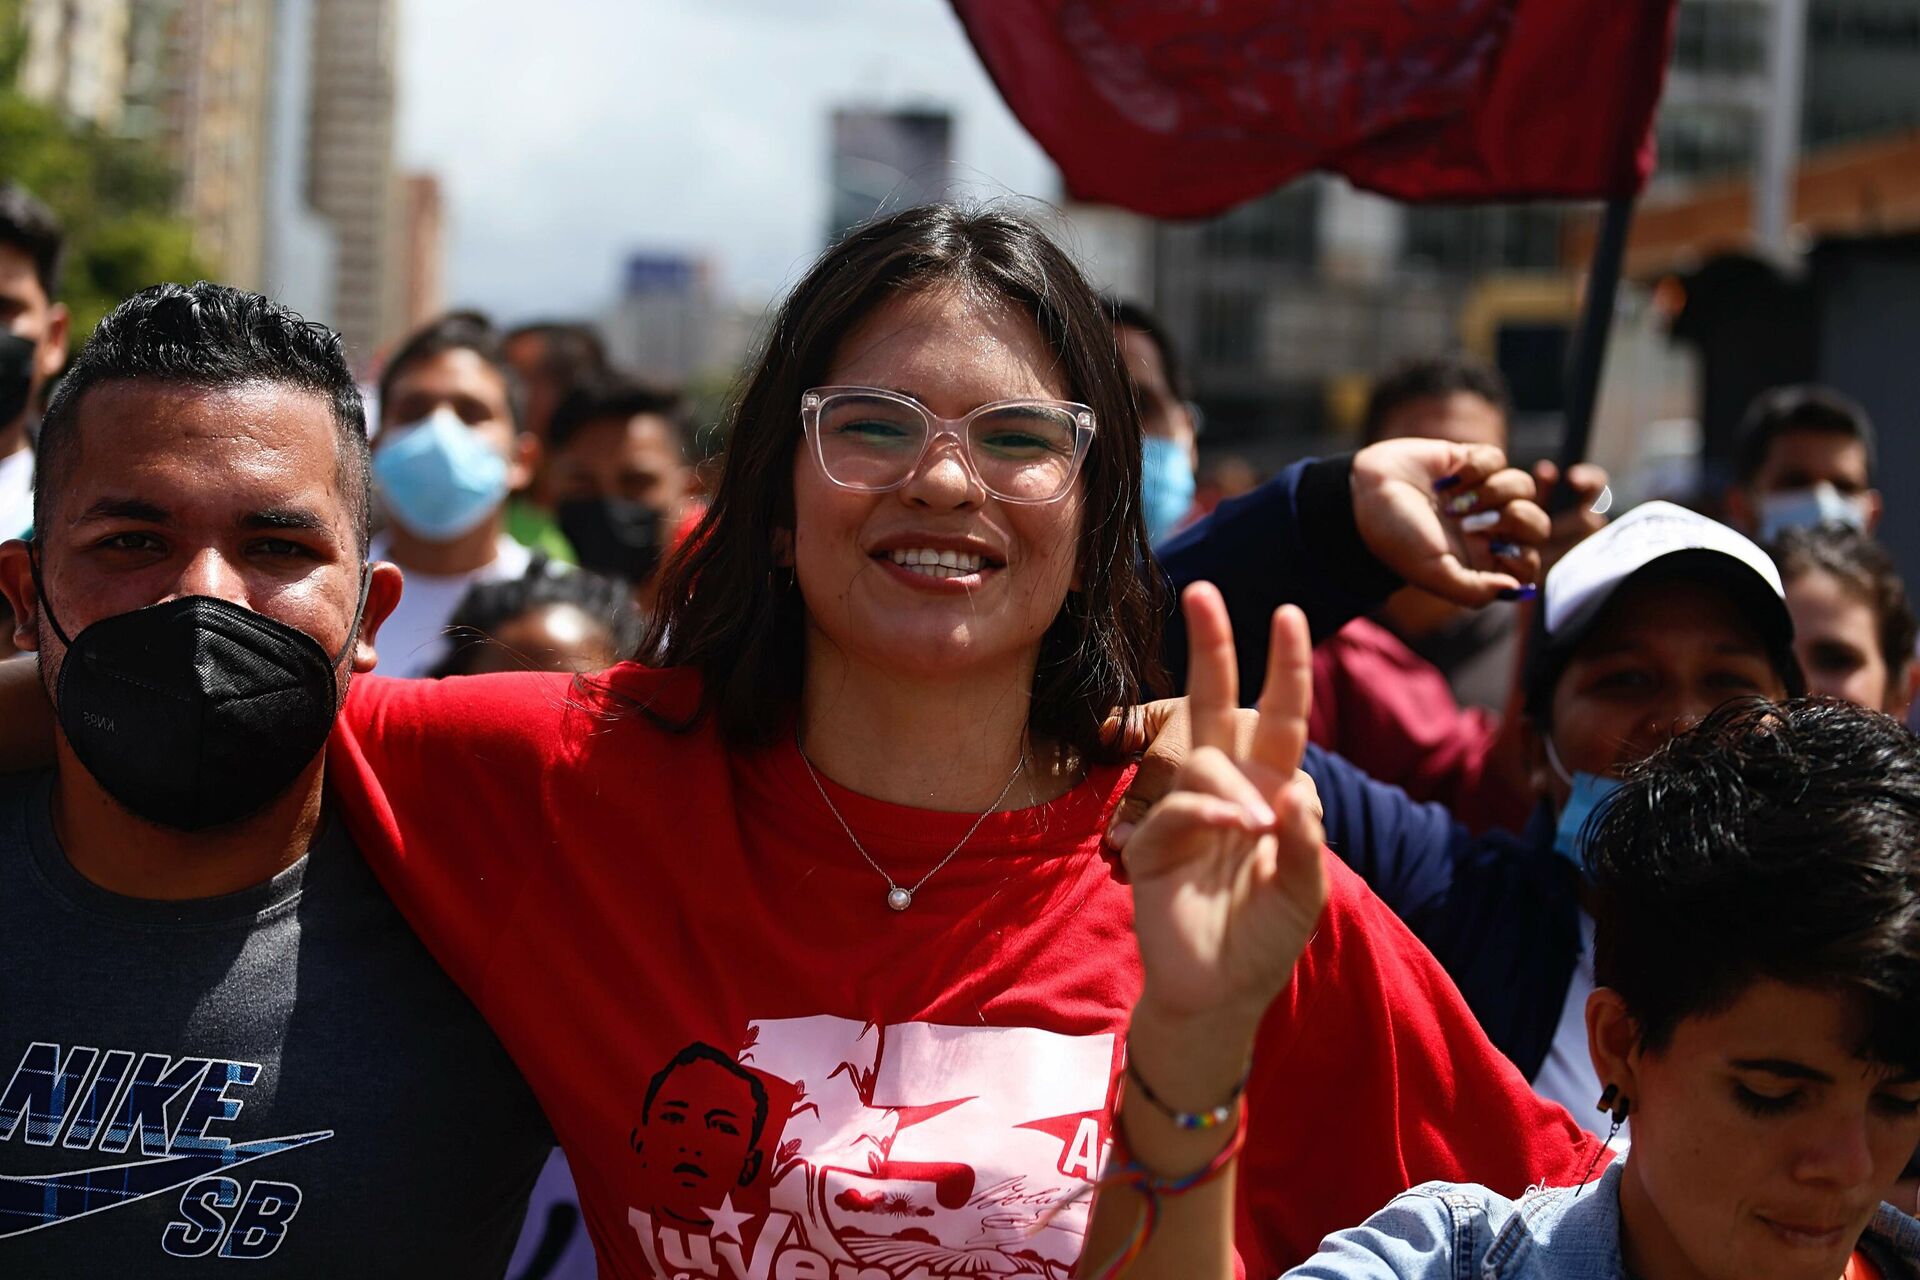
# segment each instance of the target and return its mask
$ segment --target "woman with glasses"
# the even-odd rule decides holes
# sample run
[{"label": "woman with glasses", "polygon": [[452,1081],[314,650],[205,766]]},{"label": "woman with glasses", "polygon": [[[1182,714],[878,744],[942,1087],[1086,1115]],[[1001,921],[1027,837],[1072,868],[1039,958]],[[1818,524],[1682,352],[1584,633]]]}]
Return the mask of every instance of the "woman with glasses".
[{"label": "woman with glasses", "polygon": [[[1275,623],[1269,708],[1244,773],[1223,748],[1202,755],[1221,793],[1179,837],[1129,847],[1137,887],[1100,841],[1131,772],[1103,725],[1152,686],[1162,611],[1139,516],[1140,428],[1104,310],[1065,256],[1023,219],[929,207],[861,229],[826,255],[783,305],[732,418],[724,475],[707,518],[663,575],[650,667],[627,665],[587,681],[511,675],[427,684],[356,681],[334,743],[329,774],[363,848],[403,910],[513,1051],[566,1147],[605,1275],[895,1280],[961,1274],[1067,1276],[1083,1250],[1088,1196],[1118,1137],[1110,1121],[1135,1004],[1152,1023],[1128,1085],[1206,1130],[1252,1118],[1239,1249],[1250,1271],[1273,1271],[1410,1181],[1470,1174],[1509,1189],[1575,1177],[1594,1149],[1563,1113],[1540,1103],[1485,1040],[1430,957],[1360,883],[1322,853],[1312,795],[1296,789],[1306,628],[1295,613]],[[1240,967],[1294,977],[1265,1022],[1250,1076],[1217,1080],[1188,1073],[1180,1040],[1212,1034],[1182,1004]],[[1218,594],[1194,590],[1192,677],[1230,706],[1235,675]],[[1523,492],[1461,451],[1460,485],[1493,509]],[[1156,989],[1134,936],[1137,890],[1143,930],[1165,943]],[[1220,842],[1221,823],[1253,839]]]}]

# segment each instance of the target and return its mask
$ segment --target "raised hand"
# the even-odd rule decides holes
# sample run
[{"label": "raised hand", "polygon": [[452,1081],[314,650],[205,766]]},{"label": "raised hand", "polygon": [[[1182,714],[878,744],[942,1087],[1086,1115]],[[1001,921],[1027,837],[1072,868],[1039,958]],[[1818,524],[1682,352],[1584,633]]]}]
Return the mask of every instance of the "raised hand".
[{"label": "raised hand", "polygon": [[1134,889],[1136,929],[1145,969],[1145,985],[1135,1024],[1210,1026],[1231,1038],[1236,1030],[1251,1034],[1272,998],[1281,990],[1312,934],[1327,895],[1318,799],[1295,781],[1305,744],[1311,695],[1310,641],[1304,614],[1290,605],[1275,614],[1267,675],[1249,746],[1237,746],[1238,688],[1232,634],[1223,599],[1211,584],[1199,583],[1182,594],[1191,650],[1188,697],[1193,746],[1169,793],[1155,804],[1125,843],[1124,858]]},{"label": "raised hand", "polygon": [[1508,466],[1503,451],[1488,445],[1465,445],[1436,440],[1407,438],[1382,441],[1355,454],[1352,476],[1355,519],[1363,541],[1376,557],[1411,585],[1461,605],[1480,607],[1505,593],[1510,597],[1535,580],[1540,570],[1539,548],[1549,535],[1549,517],[1535,501],[1535,480],[1525,472]]}]

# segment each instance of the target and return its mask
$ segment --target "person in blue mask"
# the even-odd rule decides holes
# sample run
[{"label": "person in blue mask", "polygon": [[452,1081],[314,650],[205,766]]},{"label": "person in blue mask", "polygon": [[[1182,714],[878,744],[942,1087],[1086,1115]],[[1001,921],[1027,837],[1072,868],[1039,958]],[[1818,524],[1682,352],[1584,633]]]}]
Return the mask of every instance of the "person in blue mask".
[{"label": "person in blue mask", "polygon": [[388,362],[380,380],[380,430],[373,444],[373,479],[386,524],[372,547],[373,558],[398,564],[406,576],[407,592],[387,624],[385,660],[392,675],[424,676],[448,656],[447,623],[472,585],[522,578],[532,566],[533,552],[507,535],[505,509],[510,494],[528,483],[538,466],[540,443],[522,428],[521,387],[505,357],[501,336],[482,314],[456,311],[429,323],[410,336]]},{"label": "person in blue mask", "polygon": [[1446,967],[1490,1037],[1543,1095],[1561,1103],[1592,1129],[1599,1125],[1593,1104],[1601,1089],[1587,1051],[1584,1011],[1592,980],[1592,925],[1581,861],[1586,819],[1624,771],[1729,699],[1750,695],[1776,700],[1806,692],[1779,573],[1764,551],[1733,529],[1669,503],[1645,503],[1570,550],[1547,575],[1526,680],[1524,743],[1537,809],[1522,835],[1496,831],[1477,837],[1438,804],[1420,804],[1330,752],[1309,746],[1303,766],[1323,800],[1329,847],[1360,873]]},{"label": "person in blue mask", "polygon": [[1134,388],[1143,430],[1143,501],[1149,544],[1156,546],[1184,526],[1192,514],[1196,492],[1199,416],[1197,407],[1187,400],[1181,365],[1176,350],[1155,318],[1138,304],[1109,298],[1106,303],[1113,320],[1116,338]]},{"label": "person in blue mask", "polygon": [[1875,433],[1864,407],[1831,388],[1810,384],[1774,388],[1754,400],[1742,425],[1736,459],[1736,480],[1724,498],[1729,523],[1763,542],[1772,542],[1788,530],[1836,523],[1871,535],[1877,527],[1884,503],[1874,485]]}]

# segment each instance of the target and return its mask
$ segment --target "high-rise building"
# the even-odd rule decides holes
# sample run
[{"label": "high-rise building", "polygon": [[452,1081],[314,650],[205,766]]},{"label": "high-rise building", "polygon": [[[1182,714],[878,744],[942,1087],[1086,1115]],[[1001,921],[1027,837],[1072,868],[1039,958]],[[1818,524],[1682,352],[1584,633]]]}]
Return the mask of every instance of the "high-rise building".
[{"label": "high-rise building", "polygon": [[19,89],[28,97],[60,107],[68,116],[110,129],[118,124],[127,82],[128,34],[133,0],[26,0],[20,12],[26,38],[23,60],[19,70]]},{"label": "high-rise building", "polygon": [[945,199],[952,189],[951,159],[953,132],[952,115],[938,108],[879,109],[850,108],[834,110],[831,120],[830,203],[826,241],[834,244],[849,230],[880,215]]},{"label": "high-rise building", "polygon": [[263,266],[264,288],[268,293],[307,318],[331,324],[335,315],[336,260],[334,227],[311,204],[308,193],[308,160],[312,113],[315,0],[275,0],[272,86],[269,107],[268,170],[266,180],[266,231]]},{"label": "high-rise building", "polygon": [[397,0],[316,0],[313,33],[313,87],[309,137],[307,198],[331,226],[335,240],[333,319],[356,363],[370,364],[381,346],[403,329],[404,275],[398,268],[400,191],[395,166]]},{"label": "high-rise building", "polygon": [[410,330],[441,312],[445,306],[444,271],[444,209],[440,179],[432,173],[417,172],[404,175],[403,251],[404,299],[401,326]]},{"label": "high-rise building", "polygon": [[193,229],[195,250],[215,266],[224,282],[256,290],[263,285],[267,205],[269,88],[273,43],[273,7],[255,0],[152,0],[139,6],[139,21],[157,28],[160,96],[151,120],[180,173],[179,206]]}]

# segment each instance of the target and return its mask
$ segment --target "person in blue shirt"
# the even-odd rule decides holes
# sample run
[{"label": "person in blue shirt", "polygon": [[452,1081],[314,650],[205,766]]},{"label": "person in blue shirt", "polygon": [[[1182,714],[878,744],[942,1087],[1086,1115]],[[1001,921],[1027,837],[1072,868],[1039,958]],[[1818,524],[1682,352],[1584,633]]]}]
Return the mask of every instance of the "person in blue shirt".
[{"label": "person in blue shirt", "polygon": [[[1570,550],[1548,575],[1526,683],[1530,774],[1541,804],[1524,834],[1472,834],[1439,805],[1421,804],[1320,747],[1308,746],[1302,766],[1319,790],[1330,848],[1358,871],[1445,965],[1491,1038],[1538,1088],[1591,1126],[1599,1086],[1586,1059],[1582,1009],[1591,984],[1591,923],[1577,861],[1581,824],[1593,802],[1624,769],[1730,698],[1751,694],[1777,699],[1805,692],[1778,573],[1761,548],[1725,526],[1668,503],[1647,503]],[[1244,695],[1257,692],[1267,652],[1254,618],[1269,616],[1274,603],[1250,547],[1279,545],[1272,501],[1254,505],[1255,493],[1174,540],[1159,557],[1177,586],[1202,578],[1221,585],[1232,617]],[[1340,625],[1339,604],[1363,609],[1384,575],[1349,573],[1346,591],[1320,590],[1307,609],[1317,638]]]},{"label": "person in blue shirt", "polygon": [[1534,1191],[1516,1202],[1471,1185],[1428,1184],[1402,1195],[1361,1227],[1337,1233],[1289,1276],[1347,1280],[1380,1277],[1594,1278],[1831,1280],[1838,1276],[1920,1277],[1920,1226],[1910,1192],[1896,1193],[1896,1179],[1920,1135],[1920,744],[1889,717],[1833,699],[1803,699],[1780,705],[1749,699],[1722,708],[1648,759],[1598,812],[1587,841],[1600,984],[1584,1008],[1592,1063],[1607,1085],[1601,1098],[1617,1121],[1631,1115],[1635,1137],[1625,1156],[1588,1187]]}]

